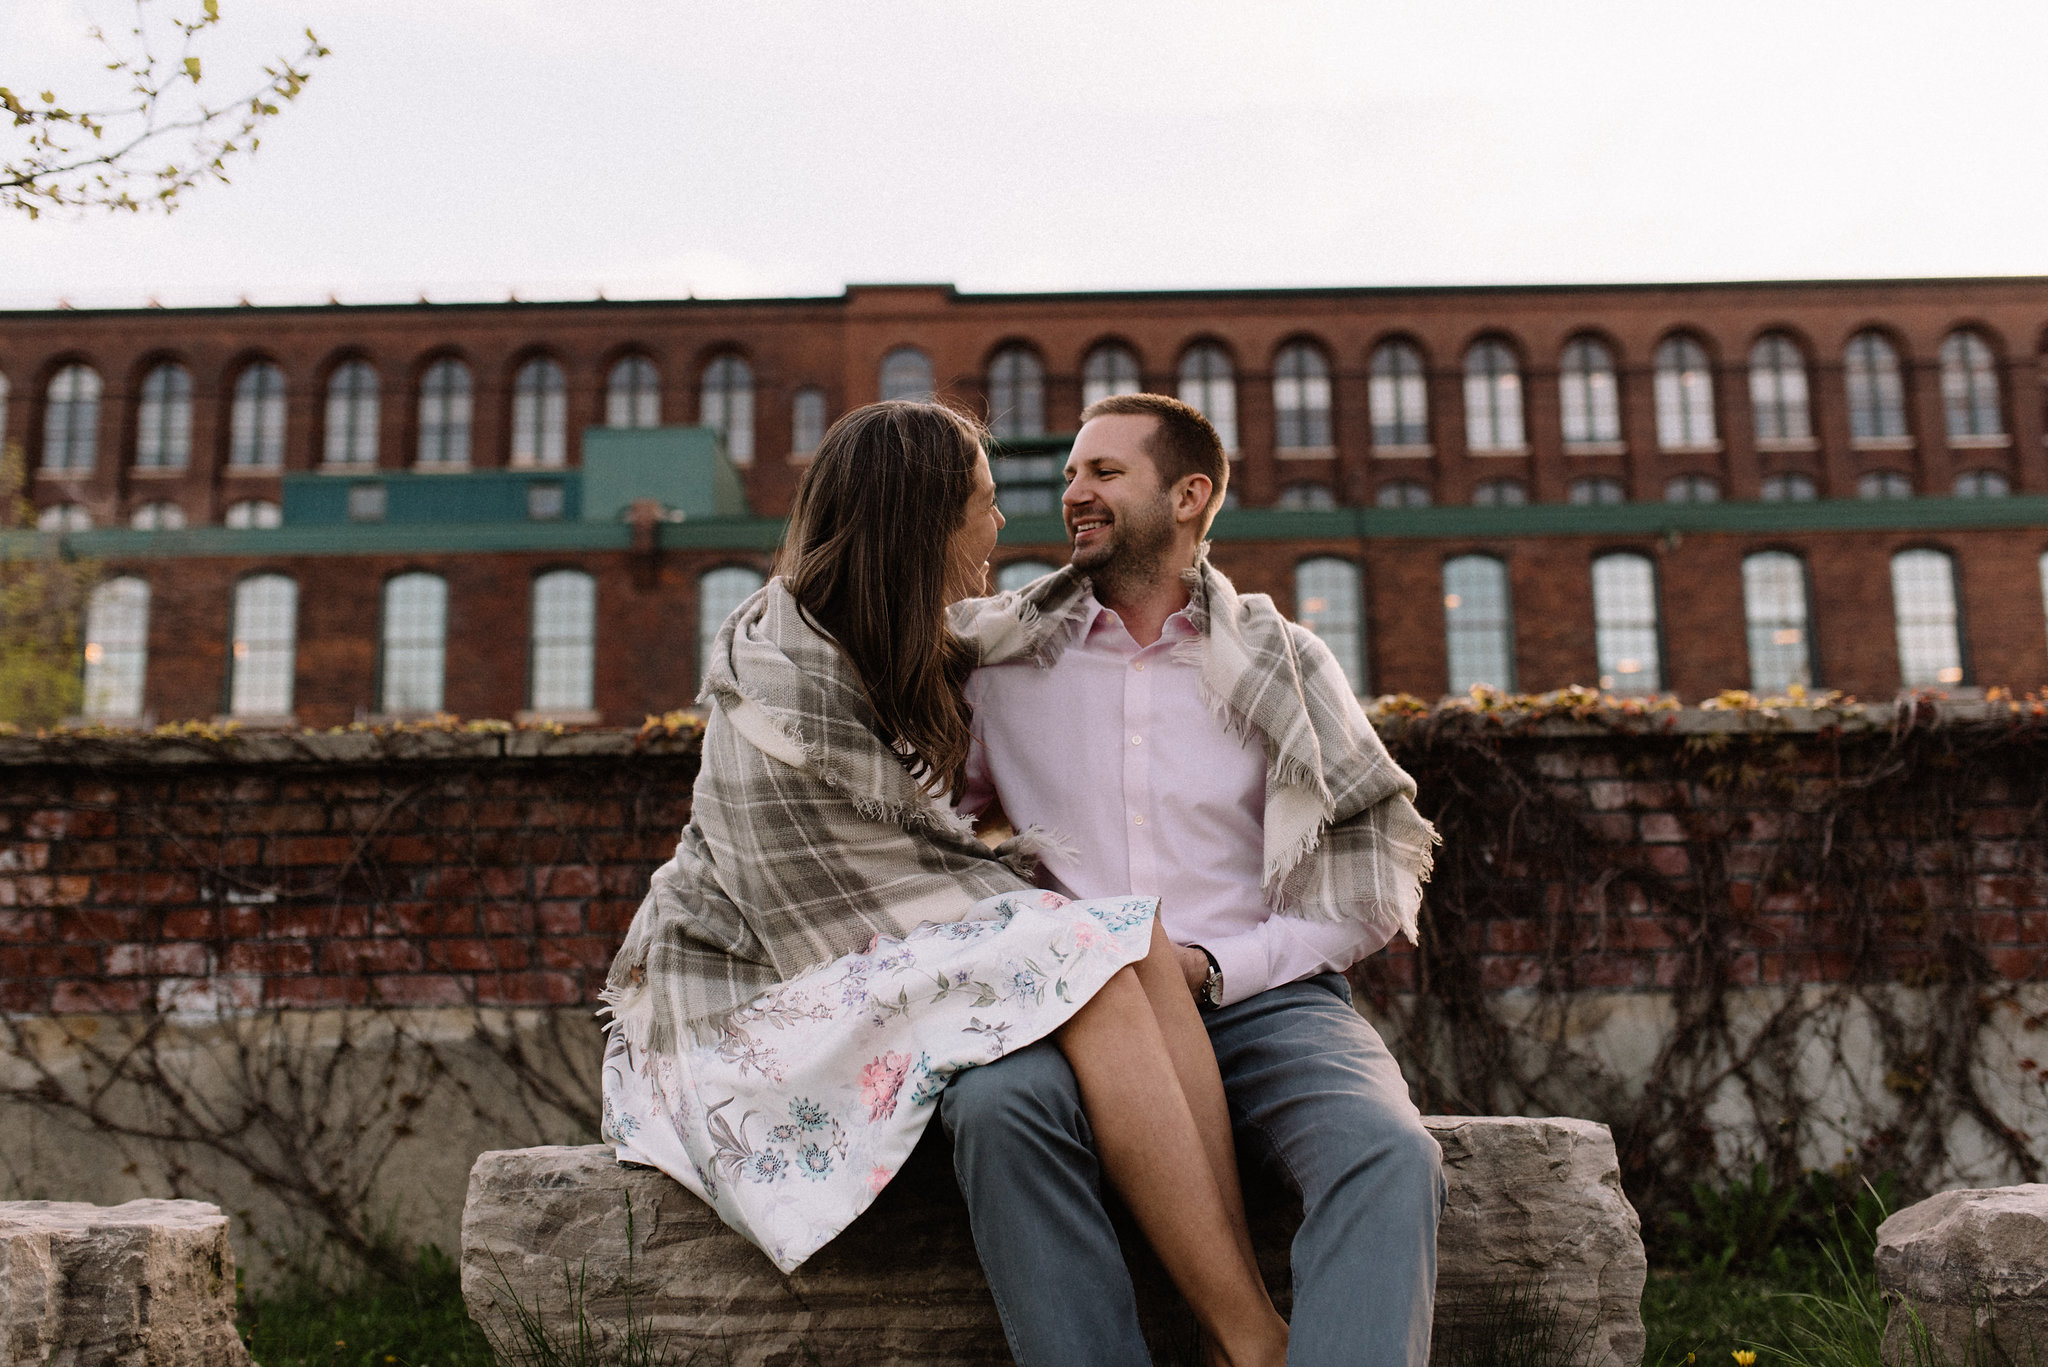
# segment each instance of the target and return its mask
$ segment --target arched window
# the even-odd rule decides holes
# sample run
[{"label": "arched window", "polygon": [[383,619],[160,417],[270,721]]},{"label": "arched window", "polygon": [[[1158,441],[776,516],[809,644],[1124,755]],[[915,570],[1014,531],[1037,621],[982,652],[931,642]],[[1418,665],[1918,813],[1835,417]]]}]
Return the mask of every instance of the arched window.
[{"label": "arched window", "polygon": [[1054,571],[1057,567],[1049,563],[1035,560],[1019,560],[1005,564],[996,570],[996,586],[999,591],[1008,592],[1015,591]]},{"label": "arched window", "polygon": [[131,515],[131,528],[138,530],[172,530],[184,528],[187,524],[184,509],[177,503],[166,501],[150,501],[137,506]]},{"label": "arched window", "polygon": [[439,575],[412,571],[392,577],[384,585],[382,606],[380,711],[389,714],[440,712],[444,698],[447,604],[447,582]]},{"label": "arched window", "polygon": [[1296,564],[1294,586],[1297,621],[1320,637],[1335,656],[1354,695],[1366,693],[1363,644],[1362,581],[1359,567],[1351,561],[1334,557],[1313,557]]},{"label": "arched window", "polygon": [[581,570],[563,569],[538,575],[533,584],[530,644],[530,709],[537,712],[589,712],[593,709],[595,652],[596,594],[595,577]]},{"label": "arched window", "polygon": [[1464,398],[1467,446],[1474,451],[1518,451],[1524,447],[1521,383],[1515,354],[1499,340],[1484,340],[1469,348],[1465,358]]},{"label": "arched window", "polygon": [[753,568],[730,566],[706,572],[699,581],[698,630],[698,684],[702,687],[721,627],[732,612],[763,586],[763,576]]},{"label": "arched window", "polygon": [[936,396],[933,366],[928,356],[916,347],[898,347],[886,354],[881,364],[879,375],[880,397],[884,400],[904,399],[929,402]]},{"label": "arched window", "polygon": [[1525,506],[1528,501],[1526,485],[1520,479],[1504,477],[1479,481],[1474,490],[1473,501],[1474,506]]},{"label": "arched window", "polygon": [[258,362],[245,367],[236,380],[231,410],[229,464],[236,467],[270,469],[282,467],[286,406],[284,377],[280,367],[268,362]]},{"label": "arched window", "polygon": [[1693,337],[1682,334],[1667,338],[1655,351],[1654,393],[1659,447],[1667,449],[1701,448],[1715,446],[1717,439],[1713,408],[1713,389],[1711,369],[1705,348]]},{"label": "arched window", "polygon": [[68,502],[52,505],[41,510],[37,517],[37,527],[39,531],[52,532],[68,532],[91,530],[92,520],[89,510],[83,504]]},{"label": "arched window", "polygon": [[1277,446],[1283,450],[1312,450],[1332,446],[1331,405],[1332,396],[1329,366],[1323,352],[1311,343],[1297,341],[1281,349],[1275,360],[1273,385],[1277,424]]},{"label": "arched window", "polygon": [[343,466],[376,466],[380,404],[377,374],[367,362],[356,358],[337,367],[328,381],[324,456],[325,464]]},{"label": "arched window", "polygon": [[432,363],[422,378],[419,405],[418,465],[428,467],[463,467],[470,462],[472,411],[472,382],[469,367],[454,357],[444,357]]},{"label": "arched window", "polygon": [[1221,346],[1211,343],[1198,343],[1183,353],[1178,370],[1178,398],[1206,416],[1216,430],[1226,452],[1236,452],[1238,444],[1235,402],[1235,382],[1230,358]]},{"label": "arched window", "polygon": [[1506,566],[1500,559],[1486,555],[1465,555],[1446,562],[1443,574],[1449,692],[1462,695],[1478,684],[1513,691],[1515,678],[1510,593]]},{"label": "arched window", "polygon": [[1369,395],[1376,447],[1417,447],[1429,444],[1427,424],[1427,390],[1421,353],[1410,342],[1395,340],[1381,344],[1373,354],[1370,364]]},{"label": "arched window", "polygon": [[292,578],[278,574],[259,574],[241,580],[235,587],[232,610],[229,692],[229,714],[239,717],[287,716],[292,712],[295,669],[297,586]]},{"label": "arched window", "polygon": [[190,375],[181,365],[167,362],[153,367],[143,379],[138,409],[136,463],[140,469],[183,469],[189,462],[192,411]]},{"label": "arched window", "polygon": [[1025,345],[1011,345],[999,350],[990,362],[987,377],[991,434],[999,439],[1029,438],[1043,435],[1045,431],[1044,402],[1044,368],[1037,354]]},{"label": "arched window", "polygon": [[1948,437],[1996,437],[2004,434],[1996,363],[1991,349],[1979,333],[1966,329],[1950,333],[1940,348],[1941,384]]},{"label": "arched window", "polygon": [[1113,343],[1106,343],[1091,349],[1084,361],[1082,400],[1084,409],[1101,399],[1119,394],[1139,392],[1142,386],[1139,363],[1134,353],[1124,346]]},{"label": "arched window", "polygon": [[1891,573],[1902,684],[1908,688],[1961,684],[1965,678],[1961,647],[1960,625],[1952,557],[1941,551],[1922,548],[1899,552],[1891,558]]},{"label": "arched window", "polygon": [[224,513],[224,525],[233,529],[266,529],[281,526],[281,509],[278,504],[265,500],[241,500],[230,504]]},{"label": "arched window", "polygon": [[1627,502],[1626,488],[1621,481],[1612,477],[1595,476],[1576,479],[1569,484],[1567,492],[1568,502],[1575,505],[1618,505]]},{"label": "arched window", "polygon": [[90,595],[86,619],[82,715],[93,719],[138,718],[143,714],[150,596],[149,584],[139,577],[121,576],[97,585]]},{"label": "arched window", "polygon": [[1809,634],[1808,588],[1804,562],[1796,555],[1782,551],[1764,551],[1745,556],[1742,566],[1751,691],[1762,696],[1778,696],[1794,685],[1809,687],[1814,681]]},{"label": "arched window", "polygon": [[1653,563],[1642,554],[1614,553],[1597,557],[1592,564],[1592,585],[1595,622],[1596,659],[1601,689],[1620,695],[1649,695],[1662,689],[1656,578]]},{"label": "arched window", "polygon": [[1898,354],[1888,339],[1875,330],[1865,330],[1852,337],[1844,353],[1844,374],[1850,413],[1852,440],[1878,440],[1900,438],[1906,435],[1904,391]]},{"label": "arched window", "polygon": [[1904,472],[1893,470],[1878,470],[1867,472],[1858,478],[1857,497],[1868,500],[1899,499],[1911,498],[1914,492],[1911,480]]},{"label": "arched window", "polygon": [[1812,437],[1809,409],[1807,376],[1803,354],[1787,335],[1774,332],[1759,338],[1749,353],[1749,383],[1756,438],[1761,441],[1805,442]]},{"label": "arched window", "polygon": [[75,363],[63,367],[53,377],[46,392],[44,412],[42,468],[50,470],[87,471],[94,466],[99,402],[102,385],[97,371],[83,364]]},{"label": "arched window", "polygon": [[730,353],[714,358],[704,369],[700,389],[700,423],[719,433],[728,456],[736,464],[750,464],[754,455],[754,392],[751,368],[743,357]]},{"label": "arched window", "polygon": [[1793,472],[1766,476],[1761,483],[1761,499],[1767,502],[1797,502],[1814,501],[1817,496],[1816,484],[1812,477],[1803,473]]},{"label": "arched window", "polygon": [[1957,497],[2000,497],[2011,493],[2007,476],[2000,471],[1989,469],[1978,469],[1963,472],[1956,477],[1953,491]]},{"label": "arched window", "polygon": [[1621,441],[1618,389],[1613,355],[1603,343],[1591,337],[1578,337],[1566,345],[1561,358],[1559,378],[1563,437],[1567,444],[1607,444]]},{"label": "arched window", "polygon": [[659,425],[659,377],[651,360],[644,355],[632,354],[619,359],[611,368],[607,377],[605,425],[610,428],[627,429],[651,428]]},{"label": "arched window", "polygon": [[512,416],[511,464],[518,466],[560,467],[566,463],[566,386],[562,367],[549,357],[535,356],[522,365],[515,376]]},{"label": "arched window", "polygon": [[1337,506],[1336,499],[1328,485],[1317,482],[1304,481],[1287,484],[1279,492],[1277,506],[1283,509],[1298,510],[1321,510],[1332,509]]},{"label": "arched window", "polygon": [[791,418],[791,453],[797,456],[809,456],[815,452],[825,433],[827,410],[825,393],[821,388],[805,387],[797,390],[792,397]]},{"label": "arched window", "polygon": [[1433,500],[1428,486],[1416,480],[1392,480],[1379,486],[1375,499],[1376,506],[1384,508],[1409,508],[1430,506]]},{"label": "arched window", "polygon": [[1666,503],[1714,503],[1720,500],[1720,486],[1713,477],[1696,473],[1690,473],[1668,478],[1663,489]]}]

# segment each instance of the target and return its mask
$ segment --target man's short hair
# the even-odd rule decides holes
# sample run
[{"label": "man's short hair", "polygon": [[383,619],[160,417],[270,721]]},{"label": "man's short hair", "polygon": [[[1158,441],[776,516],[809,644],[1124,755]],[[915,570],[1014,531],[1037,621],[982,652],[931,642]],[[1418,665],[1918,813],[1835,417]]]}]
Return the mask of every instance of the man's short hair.
[{"label": "man's short hair", "polygon": [[1128,393],[1105,397],[1088,406],[1081,415],[1083,425],[1096,417],[1112,415],[1142,415],[1154,417],[1158,422],[1144,449],[1159,471],[1162,487],[1169,488],[1185,476],[1199,473],[1211,479],[1212,493],[1203,513],[1202,530],[1204,536],[1221,506],[1228,481],[1228,458],[1216,429],[1198,409],[1171,397],[1153,393]]}]

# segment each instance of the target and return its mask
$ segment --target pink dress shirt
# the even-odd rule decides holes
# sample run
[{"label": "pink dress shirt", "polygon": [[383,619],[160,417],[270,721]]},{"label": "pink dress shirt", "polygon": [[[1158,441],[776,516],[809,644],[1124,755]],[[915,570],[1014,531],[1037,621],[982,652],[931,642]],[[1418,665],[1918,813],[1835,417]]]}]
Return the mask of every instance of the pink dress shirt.
[{"label": "pink dress shirt", "polygon": [[1214,956],[1223,974],[1225,1004],[1328,970],[1346,968],[1384,945],[1386,933],[1358,922],[1324,923],[1271,914],[1260,889],[1266,763],[1262,745],[1235,739],[1198,696],[1198,668],[1172,659],[1173,645],[1197,634],[1184,612],[1168,618],[1160,640],[1141,649],[1117,615],[1088,596],[1082,629],[1050,669],[1024,659],[976,670],[965,689],[975,717],[962,809],[978,814],[994,796],[1017,829],[1039,825],[1065,842],[1043,859],[1051,887],[1076,898],[1159,894],[1165,932],[1177,945],[1200,944]]}]

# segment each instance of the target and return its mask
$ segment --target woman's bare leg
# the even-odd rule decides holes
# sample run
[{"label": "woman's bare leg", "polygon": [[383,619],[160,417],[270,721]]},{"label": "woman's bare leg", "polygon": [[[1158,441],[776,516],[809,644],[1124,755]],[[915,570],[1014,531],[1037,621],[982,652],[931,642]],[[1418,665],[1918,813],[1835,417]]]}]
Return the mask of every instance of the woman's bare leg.
[{"label": "woman's bare leg", "polygon": [[1075,1073],[1103,1167],[1189,1305],[1222,1363],[1278,1367],[1285,1359],[1286,1332],[1233,1221],[1175,1065],[1152,1002],[1133,967],[1119,971],[1055,1036]]}]

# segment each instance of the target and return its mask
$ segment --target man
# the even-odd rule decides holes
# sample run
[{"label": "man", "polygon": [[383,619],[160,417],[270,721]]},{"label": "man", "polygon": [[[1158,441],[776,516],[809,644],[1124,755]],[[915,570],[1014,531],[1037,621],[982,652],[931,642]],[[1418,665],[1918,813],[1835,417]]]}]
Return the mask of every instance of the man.
[{"label": "man", "polygon": [[[1354,1010],[1343,971],[1403,929],[1410,937],[1435,834],[1412,808],[1413,783],[1384,753],[1328,649],[1258,596],[1240,597],[1206,562],[1204,537],[1228,481],[1227,459],[1214,429],[1196,410],[1164,396],[1130,393],[1091,405],[1072,449],[1062,510],[1074,546],[1070,566],[1020,591],[975,605],[959,621],[985,661],[967,686],[977,732],[963,805],[977,811],[994,798],[1017,829],[1043,828],[1048,885],[1078,897],[1153,892],[1215,1046],[1240,1156],[1273,1166],[1303,1197],[1304,1221],[1292,1248],[1294,1295],[1289,1362],[1421,1366],[1428,1358],[1442,1161],[1383,1042]],[[941,1101],[976,1239],[1014,1355],[1026,1367],[1148,1361],[1074,1077],[1057,1049],[1043,1042],[956,1077]]]}]

